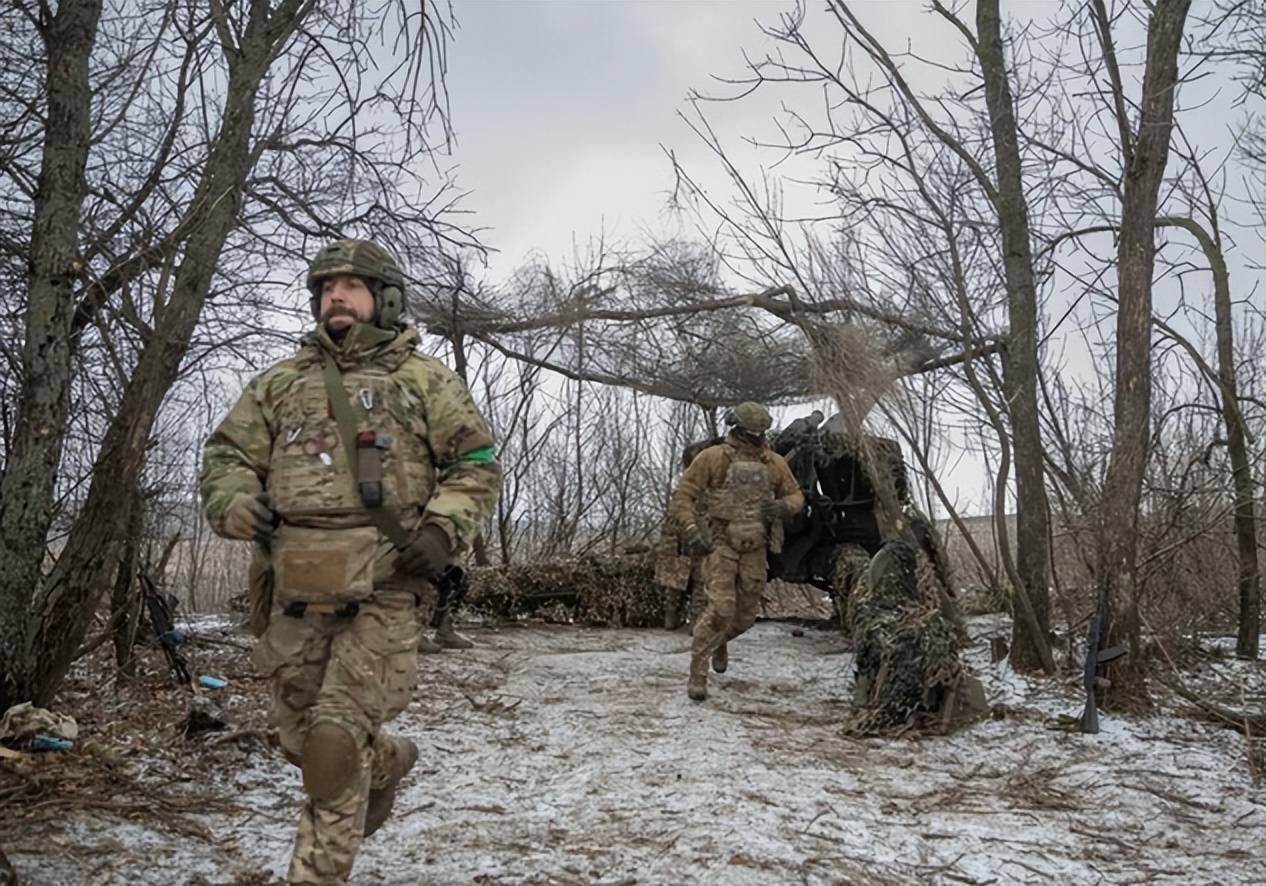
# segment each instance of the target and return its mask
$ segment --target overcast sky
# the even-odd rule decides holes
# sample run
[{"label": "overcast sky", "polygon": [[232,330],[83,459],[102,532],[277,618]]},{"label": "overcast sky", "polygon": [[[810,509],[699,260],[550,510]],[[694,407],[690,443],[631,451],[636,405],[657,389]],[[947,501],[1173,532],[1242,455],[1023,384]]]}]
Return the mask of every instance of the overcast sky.
[{"label": "overcast sky", "polygon": [[[493,277],[504,276],[535,248],[555,259],[568,257],[572,242],[601,234],[633,241],[642,230],[659,230],[672,223],[663,209],[672,181],[670,164],[660,145],[670,148],[701,176],[715,173],[705,150],[677,116],[691,88],[708,88],[711,75],[740,72],[743,48],[756,52],[767,44],[754,19],[772,20],[792,3],[771,2],[500,2],[496,0],[456,0],[455,11],[460,26],[450,52],[449,84],[461,184],[473,192],[466,203],[478,223],[489,227],[484,241],[501,252],[491,262]],[[768,130],[772,107],[763,100],[728,105],[718,119],[728,135]]]}]

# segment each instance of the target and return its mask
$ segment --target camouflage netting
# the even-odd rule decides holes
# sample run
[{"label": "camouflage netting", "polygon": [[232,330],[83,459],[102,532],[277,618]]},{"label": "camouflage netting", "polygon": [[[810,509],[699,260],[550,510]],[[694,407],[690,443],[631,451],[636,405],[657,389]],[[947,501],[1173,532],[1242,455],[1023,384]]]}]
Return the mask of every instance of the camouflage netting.
[{"label": "camouflage netting", "polygon": [[663,625],[664,590],[654,582],[654,560],[651,554],[631,554],[620,556],[588,556],[556,561],[516,565],[505,568],[483,567],[470,570],[470,591],[465,604],[466,611],[506,618],[539,618],[549,621],[622,627],[645,627]]},{"label": "camouflage netting", "polygon": [[947,730],[966,723],[983,712],[984,698],[979,682],[965,671],[957,655],[962,637],[952,621],[943,614],[932,585],[936,581],[931,564],[908,543],[897,541],[887,543],[872,560],[854,598],[852,608],[856,661],[855,710],[846,727],[850,733],[871,734],[929,727]]},{"label": "camouflage netting", "polygon": [[874,447],[874,439],[865,433],[866,419],[876,404],[891,391],[906,367],[901,354],[889,355],[880,350],[872,333],[858,326],[848,324],[830,325],[807,326],[805,331],[812,348],[813,381],[816,387],[833,399],[839,410],[835,433],[843,436],[839,443],[850,447],[866,466],[876,493],[876,519],[885,538],[894,535],[900,523],[900,502],[887,461]]},{"label": "camouflage netting", "polygon": [[[470,588],[461,612],[498,618],[531,618],[558,623],[621,627],[662,627],[666,589],[655,581],[653,553],[612,556],[591,556],[499,568],[489,566],[470,570]],[[761,617],[818,619],[830,617],[830,610],[819,591],[807,586],[771,581],[762,600]],[[705,604],[700,581],[694,582],[688,608],[689,618],[693,623]]]}]

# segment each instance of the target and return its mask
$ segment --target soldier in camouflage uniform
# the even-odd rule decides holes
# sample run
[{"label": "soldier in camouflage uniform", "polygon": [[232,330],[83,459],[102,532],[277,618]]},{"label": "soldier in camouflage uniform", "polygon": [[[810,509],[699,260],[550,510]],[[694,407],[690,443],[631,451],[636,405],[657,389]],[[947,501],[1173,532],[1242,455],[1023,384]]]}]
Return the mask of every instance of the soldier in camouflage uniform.
[{"label": "soldier in camouflage uniform", "polygon": [[[704,701],[709,659],[718,674],[728,669],[728,643],[754,624],[767,577],[767,550],[781,550],[782,523],[803,509],[805,499],[784,458],[769,449],[764,436],[772,421],[766,408],[748,401],[735,408],[735,425],[723,442],[699,452],[681,478],[670,499],[669,517],[683,527],[682,540],[690,554],[707,557],[702,566],[708,604],[694,627],[688,693],[691,700]],[[698,516],[699,500],[706,492],[705,517]]]},{"label": "soldier in camouflage uniform", "polygon": [[500,474],[490,431],[463,383],[439,361],[416,352],[417,332],[401,323],[405,280],[391,255],[371,242],[344,239],[319,250],[307,278],[317,330],[304,337],[297,353],[254,378],[205,446],[200,486],[209,524],[228,538],[254,539],[267,581],[252,581],[256,593],[271,594],[270,614],[255,652],[255,663],[273,682],[272,718],[285,757],[302,769],[305,799],[288,876],[289,883],[342,883],[349,876],[360,841],[386,821],[400,780],[417,760],[417,745],[381,728],[407,706],[416,682],[418,604],[433,594],[431,583],[471,542],[500,490]]}]

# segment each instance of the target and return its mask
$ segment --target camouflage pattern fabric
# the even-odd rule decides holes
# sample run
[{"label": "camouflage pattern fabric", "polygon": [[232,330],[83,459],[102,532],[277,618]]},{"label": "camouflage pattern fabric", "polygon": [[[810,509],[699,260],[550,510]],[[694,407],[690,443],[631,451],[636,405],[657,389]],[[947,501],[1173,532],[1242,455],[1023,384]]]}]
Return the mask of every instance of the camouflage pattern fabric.
[{"label": "camouflage pattern fabric", "polygon": [[259,671],[271,678],[273,701],[271,717],[283,754],[299,766],[306,735],[316,722],[334,721],[357,739],[361,764],[346,790],[335,799],[318,803],[310,797],[304,802],[287,882],[324,884],[346,881],[362,839],[366,802],[370,788],[384,784],[393,770],[396,743],[383,740],[382,726],[406,708],[416,682],[416,648],[418,632],[414,599],[409,592],[382,592],[361,606],[353,618],[325,615],[286,616],[277,607],[266,631],[254,651],[254,662]]},{"label": "camouflage pattern fabric", "polygon": [[[273,534],[270,566],[276,574],[271,616],[255,651],[257,667],[273,681],[273,721],[286,758],[299,764],[306,737],[316,724],[334,723],[353,738],[360,762],[337,797],[305,801],[290,869],[290,883],[344,883],[361,842],[368,791],[388,778],[392,742],[380,742],[381,727],[406,707],[415,684],[419,600],[434,599],[429,584],[394,572],[396,550],[374,527],[355,487],[324,386],[322,352],[333,355],[363,430],[380,434],[385,507],[392,509],[407,530],[434,523],[449,536],[456,556],[469,548],[500,489],[500,469],[494,457],[492,435],[461,380],[438,361],[416,353],[417,333],[354,324],[337,343],[321,328],[304,338],[299,352],[255,377],[206,443],[199,481],[209,525],[222,534],[228,507],[237,494],[267,491],[282,523]],[[354,598],[360,606],[351,618],[311,610],[298,618],[283,614],[287,602],[315,602]]]},{"label": "camouflage pattern fabric", "polygon": [[856,672],[854,691],[855,710],[847,727],[851,732],[870,734],[931,725],[946,728],[952,720],[956,726],[970,719],[961,708],[950,710],[956,700],[983,706],[983,692],[975,679],[965,672],[958,658],[959,636],[955,626],[942,612],[933,592],[919,576],[927,573],[915,546],[897,539],[884,545],[871,561],[854,599],[853,614]]},{"label": "camouflage pattern fabric", "polygon": [[725,544],[718,544],[703,562],[703,570],[706,605],[693,630],[692,659],[706,667],[706,663],[717,649],[751,628],[759,613],[767,575],[767,559],[764,549],[742,553]]}]

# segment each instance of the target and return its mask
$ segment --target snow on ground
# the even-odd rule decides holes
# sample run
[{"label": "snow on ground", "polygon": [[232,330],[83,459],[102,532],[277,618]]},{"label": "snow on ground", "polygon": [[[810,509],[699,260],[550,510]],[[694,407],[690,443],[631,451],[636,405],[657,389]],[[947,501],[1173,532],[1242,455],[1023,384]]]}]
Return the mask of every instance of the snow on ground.
[{"label": "snow on ground", "polygon": [[[472,630],[476,650],[424,657],[416,702],[393,727],[418,739],[423,754],[397,802],[395,818],[361,848],[352,883],[644,884],[1141,882],[1259,884],[1266,881],[1266,789],[1254,783],[1242,735],[1168,713],[1136,720],[1104,715],[1101,735],[1085,736],[1050,729],[1052,717],[1081,712],[1075,682],[1031,680],[988,662],[986,634],[1004,626],[977,619],[971,657],[1000,715],[947,738],[853,739],[839,733],[847,711],[851,657],[837,632],[764,621],[731,646],[730,673],[711,676],[708,702],[694,705],[685,696],[689,637],[660,631],[595,629],[534,624]],[[227,745],[204,752],[218,760],[213,776],[185,787],[230,800],[237,809],[200,815],[209,838],[178,838],[161,829],[80,812],[69,817],[36,852],[29,840],[8,853],[27,883],[260,883],[284,875],[300,793],[298,775],[272,752],[233,750]],[[1260,699],[1266,682],[1263,663],[1220,661],[1218,674]]]}]

